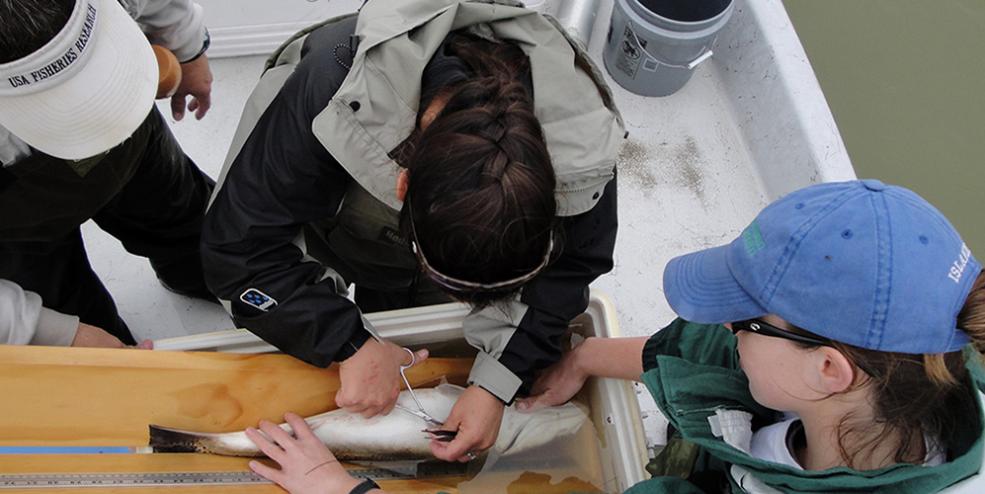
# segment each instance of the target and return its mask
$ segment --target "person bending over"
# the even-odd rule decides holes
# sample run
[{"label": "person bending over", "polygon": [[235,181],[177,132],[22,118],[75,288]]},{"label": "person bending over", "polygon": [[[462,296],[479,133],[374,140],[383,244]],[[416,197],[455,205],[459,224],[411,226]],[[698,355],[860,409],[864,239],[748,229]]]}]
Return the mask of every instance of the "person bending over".
[{"label": "person bending over", "polygon": [[[334,400],[343,408],[370,416],[391,411],[399,394],[399,366],[413,360],[401,347],[380,340],[363,313],[460,300],[474,308],[463,324],[467,340],[479,350],[467,387],[445,423],[458,433],[455,442],[431,444],[437,458],[466,461],[495,444],[505,404],[527,393],[538,372],[561,358],[560,342],[571,320],[587,308],[589,283],[611,268],[616,229],[615,159],[624,131],[608,90],[587,57],[551,20],[531,11],[500,3],[449,0],[371,0],[358,13],[306,30],[273,57],[247,106],[203,229],[203,252],[207,281],[238,323],[285,352],[320,367],[341,361],[341,387]],[[346,297],[349,284],[355,284],[355,304]]]}]

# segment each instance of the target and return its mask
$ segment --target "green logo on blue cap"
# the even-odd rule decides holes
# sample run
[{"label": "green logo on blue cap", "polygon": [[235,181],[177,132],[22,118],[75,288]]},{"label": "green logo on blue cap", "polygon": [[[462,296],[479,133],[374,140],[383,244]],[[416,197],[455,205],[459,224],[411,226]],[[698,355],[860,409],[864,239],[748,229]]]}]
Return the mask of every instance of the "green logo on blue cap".
[{"label": "green logo on blue cap", "polygon": [[765,248],[765,241],[764,241],[757,222],[753,221],[742,233],[742,236],[746,252],[750,257]]}]

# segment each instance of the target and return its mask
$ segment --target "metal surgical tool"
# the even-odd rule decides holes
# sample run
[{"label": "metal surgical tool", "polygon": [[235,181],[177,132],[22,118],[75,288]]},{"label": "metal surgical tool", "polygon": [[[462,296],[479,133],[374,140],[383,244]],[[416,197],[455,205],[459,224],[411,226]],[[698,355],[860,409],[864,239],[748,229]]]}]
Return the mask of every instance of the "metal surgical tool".
[{"label": "metal surgical tool", "polygon": [[401,365],[399,371],[407,390],[417,406],[417,410],[412,409],[397,403],[395,408],[416,416],[425,421],[429,428],[423,431],[432,435],[437,440],[443,442],[449,442],[453,440],[457,434],[457,431],[448,431],[439,429],[445,424],[443,422],[436,419],[427,412],[419,400],[405,373],[406,370],[416,364],[416,354],[408,348],[404,348],[410,355],[412,360],[409,364]]}]

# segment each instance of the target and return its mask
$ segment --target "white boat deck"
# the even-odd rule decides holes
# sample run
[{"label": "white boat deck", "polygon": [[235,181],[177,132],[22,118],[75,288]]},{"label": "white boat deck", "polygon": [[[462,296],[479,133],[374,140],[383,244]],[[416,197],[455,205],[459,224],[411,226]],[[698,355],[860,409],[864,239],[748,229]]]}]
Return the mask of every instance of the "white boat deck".
[{"label": "white boat deck", "polygon": [[[855,178],[847,154],[814,75],[780,0],[736,1],[736,10],[728,27],[720,34],[714,57],[698,67],[691,81],[679,93],[663,98],[647,98],[630,94],[609,79],[629,132],[619,160],[619,234],[613,271],[598,280],[592,288],[606,292],[616,304],[623,335],[650,335],[674,318],[662,293],[662,268],[672,256],[731,241],[769,200],[810,183]],[[231,328],[233,324],[219,307],[173,295],[159,285],[145,260],[124,253],[119,244],[90,223],[83,228],[92,264],[116,299],[122,315],[138,338],[159,339]],[[264,58],[257,56],[212,60],[216,80],[211,113],[200,123],[190,119],[171,126],[188,154],[211,176],[217,176],[242,106],[258,76]],[[603,0],[589,48],[599,66],[612,0]]]}]

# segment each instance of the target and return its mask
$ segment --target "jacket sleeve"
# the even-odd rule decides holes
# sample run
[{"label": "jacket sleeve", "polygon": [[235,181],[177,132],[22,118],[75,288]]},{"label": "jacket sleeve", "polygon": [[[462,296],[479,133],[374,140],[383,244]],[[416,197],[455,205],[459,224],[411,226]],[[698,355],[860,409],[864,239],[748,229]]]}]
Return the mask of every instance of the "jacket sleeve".
[{"label": "jacket sleeve", "polygon": [[644,371],[648,371],[657,365],[657,356],[677,357],[692,363],[722,367],[730,369],[739,369],[736,338],[734,334],[721,324],[697,324],[678,318],[649,338],[644,346],[642,360]]},{"label": "jacket sleeve", "polygon": [[511,403],[517,394],[527,395],[539,371],[558,361],[561,356],[561,341],[571,321],[587,309],[589,297],[589,284],[599,276],[611,270],[617,229],[617,205],[616,182],[615,177],[607,185],[598,203],[589,211],[576,216],[563,218],[563,250],[559,257],[545,271],[523,288],[520,297],[508,307],[492,306],[469,315],[464,322],[466,337],[472,345],[481,349],[469,377],[470,384],[477,384],[507,403]]},{"label": "jacket sleeve", "polygon": [[202,51],[208,38],[202,8],[192,0],[124,0],[123,3],[131,15],[141,27],[151,43],[161,45],[171,50],[182,64],[193,58]]},{"label": "jacket sleeve", "polygon": [[55,346],[69,346],[74,339],[79,323],[78,317],[65,315],[43,307],[41,297],[36,293],[24,290],[18,285],[12,282],[0,279],[0,344],[17,345],[29,344]]},{"label": "jacket sleeve", "polygon": [[[312,56],[303,59],[264,112],[225,174],[206,216],[202,237],[202,255],[206,281],[213,292],[224,302],[237,324],[248,329],[286,353],[321,367],[350,356],[368,337],[370,328],[355,305],[345,297],[346,283],[338,274],[307,255],[303,234],[306,223],[334,216],[340,205],[350,177],[317,141],[311,130],[311,123],[318,111],[325,107],[334,92],[332,74],[325,72],[311,60],[322,60],[327,57]],[[270,303],[246,302],[257,293],[270,297]]]}]

